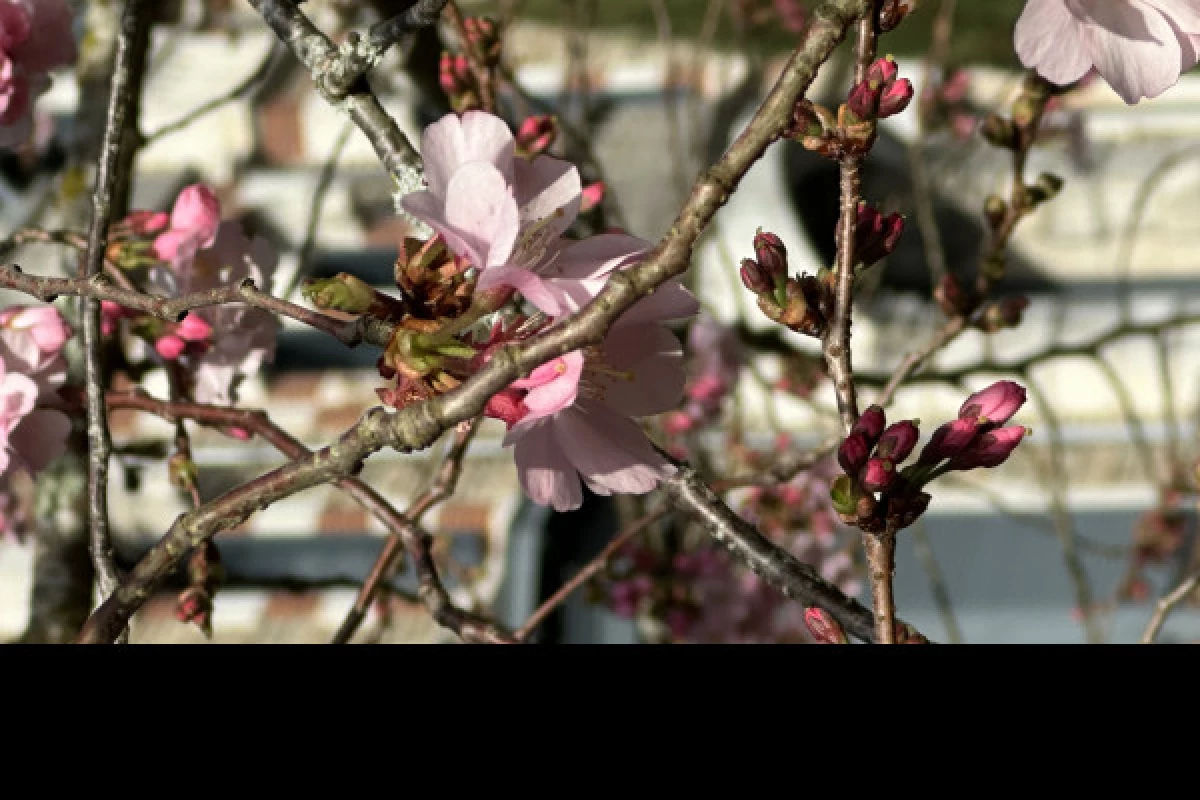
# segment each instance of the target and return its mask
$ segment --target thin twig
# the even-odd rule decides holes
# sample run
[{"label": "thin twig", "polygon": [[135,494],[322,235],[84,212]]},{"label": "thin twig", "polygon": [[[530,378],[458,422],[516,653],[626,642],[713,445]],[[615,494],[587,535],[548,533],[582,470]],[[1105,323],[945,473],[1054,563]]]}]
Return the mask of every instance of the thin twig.
[{"label": "thin twig", "polygon": [[[367,577],[360,587],[354,603],[333,637],[330,644],[346,644],[351,640],[366,616],[380,588],[394,572],[406,542],[402,527],[392,530]],[[428,488],[416,498],[404,516],[413,525],[419,525],[424,515],[436,505],[454,493],[460,475],[464,459],[471,442],[479,427],[480,418],[468,423],[457,432],[454,443],[445,455]]]},{"label": "thin twig", "polygon": [[224,94],[214,98],[189,111],[178,119],[166,124],[142,138],[142,145],[145,146],[186,128],[196,121],[230,103],[238,101],[247,95],[259,84],[263,81],[270,72],[274,63],[284,50],[278,43],[272,43],[259,66],[239,84]]},{"label": "thin twig", "polygon": [[24,274],[17,265],[0,266],[0,287],[19,291],[49,302],[60,296],[82,296],[94,301],[108,300],[130,309],[143,312],[168,321],[179,321],[192,309],[234,303],[244,303],[300,322],[330,335],[346,346],[353,347],[365,342],[381,347],[387,347],[394,332],[394,325],[366,314],[347,320],[339,319],[286,301],[259,290],[250,278],[237,284],[171,297],[150,294],[112,285],[101,276],[94,275],[86,279],[57,278]]},{"label": "thin twig", "polygon": [[1193,573],[1174,589],[1158,601],[1153,615],[1142,635],[1140,644],[1153,644],[1170,613],[1195,592],[1200,586],[1200,571]]},{"label": "thin twig", "polygon": [[669,513],[668,509],[661,509],[645,515],[630,525],[610,541],[603,550],[534,611],[514,635],[518,641],[526,641],[542,622],[577,589],[600,572],[617,552],[636,536]]},{"label": "thin twig", "polygon": [[[422,508],[417,503],[409,516],[402,515],[381,495],[358,478],[344,477],[333,482],[388,529],[392,537],[412,549],[417,565],[420,584],[419,596],[439,624],[449,628],[466,641],[511,642],[513,637],[490,621],[455,607],[441,583],[431,557],[428,556],[429,536],[416,525],[420,515],[433,504],[429,500]],[[138,389],[132,392],[113,392],[108,394],[109,408],[137,410],[154,414],[169,422],[187,419],[221,428],[240,428],[258,435],[290,459],[304,459],[312,452],[300,441],[273,423],[264,412],[185,402],[163,402]],[[372,600],[386,583],[386,575],[374,581]],[[427,495],[437,494],[432,489]]]},{"label": "thin twig", "polygon": [[337,77],[345,66],[335,46],[291,0],[248,0],[266,22],[312,74],[316,88],[329,103],[343,111],[367,137],[383,165],[403,191],[412,191],[420,188],[424,165],[419,154],[364,81],[357,80],[345,88],[337,84]]},{"label": "thin twig", "polygon": [[[80,280],[92,280],[103,272],[108,234],[114,212],[114,194],[122,180],[117,171],[123,159],[124,132],[134,95],[141,87],[135,80],[133,62],[141,57],[133,50],[146,39],[140,35],[149,23],[142,0],[127,0],[121,17],[98,175],[93,198],[93,210],[85,259],[80,266]],[[107,599],[118,586],[119,576],[114,562],[108,516],[108,467],[111,450],[111,441],[107,425],[104,389],[105,379],[101,351],[102,344],[100,303],[94,297],[83,300],[83,338],[85,362],[85,388],[87,400],[89,544],[100,596]]]}]

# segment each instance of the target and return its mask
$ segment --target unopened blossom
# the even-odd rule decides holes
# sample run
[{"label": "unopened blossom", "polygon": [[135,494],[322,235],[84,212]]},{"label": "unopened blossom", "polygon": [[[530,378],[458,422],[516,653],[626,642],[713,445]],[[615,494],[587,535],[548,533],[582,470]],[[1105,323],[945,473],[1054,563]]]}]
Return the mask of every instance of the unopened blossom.
[{"label": "unopened blossom", "polygon": [[1192,0],[1029,0],[1016,26],[1014,37],[1016,51],[1023,64],[1053,83],[1063,85],[1078,81],[1094,68],[1128,104],[1135,104],[1143,98],[1157,97],[1177,83],[1181,74],[1195,65],[1200,57],[1200,4]]},{"label": "unopened blossom", "polygon": [[50,87],[49,72],[72,63],[77,55],[72,26],[72,12],[66,0],[0,0],[0,147],[15,147],[29,140],[34,128],[32,112],[33,102]]},{"label": "unopened blossom", "polygon": [[[171,214],[171,228],[156,239],[155,249],[167,263],[152,270],[150,280],[173,297],[240,283],[250,278],[258,288],[268,292],[278,256],[268,242],[260,236],[248,238],[237,221],[220,221],[220,208],[214,194],[206,187],[195,185],[183,189]],[[195,310],[172,334],[183,343],[205,340],[205,326],[211,334],[210,345],[200,353],[185,356],[194,382],[193,397],[198,402],[230,406],[235,402],[237,385],[274,356],[278,323],[269,311],[234,303]],[[177,342],[167,342],[164,357],[179,349],[178,357],[184,355]]]}]

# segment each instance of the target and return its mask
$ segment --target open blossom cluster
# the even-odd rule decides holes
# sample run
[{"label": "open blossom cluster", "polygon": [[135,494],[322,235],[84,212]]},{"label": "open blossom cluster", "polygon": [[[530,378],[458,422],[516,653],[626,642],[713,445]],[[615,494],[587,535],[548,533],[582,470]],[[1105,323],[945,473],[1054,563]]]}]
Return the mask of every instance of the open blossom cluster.
[{"label": "open blossom cluster", "polygon": [[66,0],[0,0],[0,147],[15,147],[27,141],[33,129],[32,106],[37,97],[50,86],[48,72],[70,64],[76,58],[76,47],[72,29],[72,12]]},{"label": "open blossom cluster", "polygon": [[[472,368],[489,359],[494,348],[552,326],[596,297],[614,271],[634,266],[650,248],[649,242],[619,232],[574,241],[565,235],[578,214],[583,198],[580,175],[573,165],[547,155],[519,157],[513,134],[501,119],[485,112],[448,115],[425,130],[423,141],[427,189],[403,197],[403,210],[434,228],[454,255],[476,269],[475,297],[503,297],[515,290],[539,312],[532,320],[496,330],[471,363]],[[535,502],[563,511],[581,506],[583,485],[599,494],[648,492],[675,469],[654,447],[635,420],[672,409],[680,402],[685,378],[681,343],[662,323],[691,316],[698,310],[695,298],[675,280],[633,306],[615,322],[600,345],[554,358],[491,399],[485,413],[506,423],[522,487]]]},{"label": "open blossom cluster", "polygon": [[1015,48],[1022,62],[1053,83],[1069,84],[1081,79],[1093,69],[1129,104],[1158,96],[1177,83],[1181,74],[1200,61],[1200,0],[1029,0],[1015,28]]},{"label": "open blossom cluster", "polygon": [[[653,541],[628,546],[614,562],[598,590],[606,606],[622,617],[636,619],[650,638],[661,638],[678,643],[795,643],[811,641],[801,605],[792,602],[707,538],[671,548],[664,542]],[[855,539],[837,521],[829,501],[829,483],[837,469],[832,460],[825,460],[812,470],[782,485],[749,490],[740,504],[741,515],[802,562],[812,565],[824,578],[852,597],[861,591],[860,569],[851,555]]]},{"label": "open blossom cluster", "polygon": [[[117,231],[130,237],[118,241],[115,261],[148,266],[146,282],[158,293],[173,296],[233,285],[250,278],[261,289],[269,291],[277,259],[276,252],[263,237],[248,238],[238,221],[222,221],[220,203],[211,189],[198,183],[182,189],[169,215],[159,212],[134,212]],[[178,365],[188,382],[189,395],[197,402],[232,406],[240,382],[260,369],[274,354],[278,324],[269,312],[242,304],[226,304],[193,310],[177,323],[168,323],[107,301],[102,304],[105,333],[114,333],[122,319],[151,347],[160,363]]]},{"label": "open blossom cluster", "polygon": [[52,407],[59,404],[58,393],[66,379],[66,363],[62,350],[72,331],[54,306],[11,306],[0,310],[0,534],[18,529],[18,511],[8,489],[11,478],[19,470],[34,476],[64,452],[71,427],[70,419],[63,412]]}]

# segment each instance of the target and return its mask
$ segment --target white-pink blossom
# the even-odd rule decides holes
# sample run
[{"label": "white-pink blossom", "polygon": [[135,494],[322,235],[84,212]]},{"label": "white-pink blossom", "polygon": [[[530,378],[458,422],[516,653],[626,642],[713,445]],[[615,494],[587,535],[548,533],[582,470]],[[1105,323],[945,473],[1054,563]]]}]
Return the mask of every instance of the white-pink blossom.
[{"label": "white-pink blossom", "polygon": [[1077,81],[1094,68],[1129,105],[1160,95],[1177,82],[1181,74],[1195,65],[1200,57],[1200,3],[1195,0],[1029,0],[1016,26],[1014,38],[1017,53],[1023,63],[1053,83],[1068,84]]},{"label": "white-pink blossom", "polygon": [[61,350],[70,334],[70,329],[57,310],[51,306],[13,306],[0,311],[0,437],[0,475],[15,465],[35,474],[64,452],[71,425],[69,418],[57,409],[35,407],[42,401],[51,400],[66,380],[66,363]]},{"label": "white-pink blossom", "polygon": [[584,483],[596,494],[646,493],[675,469],[652,445],[633,418],[653,415],[677,406],[681,397],[684,379],[681,344],[670,331],[659,325],[647,323],[613,328],[600,348],[582,354],[577,351],[540,367],[528,379],[514,383],[514,388],[527,390],[521,415],[506,435],[505,445],[512,445],[521,485],[530,499],[561,511],[573,510],[582,504]]},{"label": "white-pink blossom", "polygon": [[[583,196],[579,171],[570,163],[545,155],[529,160],[515,156],[515,139],[502,119],[479,110],[461,115],[449,114],[427,128],[421,141],[428,189],[405,196],[402,208],[441,233],[450,249],[479,269],[478,292],[505,286],[514,288],[544,313],[557,317],[576,310],[596,295],[613,270],[630,265],[648,252],[651,243],[625,234],[608,234],[573,242],[562,237],[578,215]],[[674,309],[673,316],[682,317],[696,312],[695,299],[674,280],[622,317],[626,325],[644,316],[660,316],[664,306]]]},{"label": "white-pink blossom", "polygon": [[76,58],[76,47],[72,29],[72,12],[66,0],[0,0],[0,147],[13,147],[26,143],[33,131],[32,105],[35,99],[50,86],[48,72],[71,63]]},{"label": "white-pink blossom", "polygon": [[[172,296],[237,284],[249,278],[262,290],[269,292],[278,254],[262,236],[247,237],[240,224],[234,221],[220,222],[220,205],[208,187],[197,185],[183,189],[171,215],[171,228],[156,238],[155,249],[168,263],[152,270],[152,282]],[[269,312],[243,304],[226,304],[192,311],[195,318],[173,334],[181,343],[207,327],[211,332],[211,344],[203,353],[183,355],[183,348],[168,342],[166,356],[180,357],[193,376],[193,397],[198,402],[231,406],[236,400],[237,385],[274,357],[278,322]]]}]

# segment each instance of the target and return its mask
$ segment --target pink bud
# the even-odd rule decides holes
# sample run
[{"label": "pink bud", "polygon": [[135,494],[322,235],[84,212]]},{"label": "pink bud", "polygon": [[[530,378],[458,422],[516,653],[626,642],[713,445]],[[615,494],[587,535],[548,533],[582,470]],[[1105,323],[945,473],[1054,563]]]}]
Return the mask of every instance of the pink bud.
[{"label": "pink bud", "polygon": [[872,405],[863,412],[851,430],[851,435],[857,433],[862,434],[869,448],[873,448],[880,436],[886,424],[885,411],[878,405]]},{"label": "pink bud", "polygon": [[138,236],[151,236],[160,233],[166,229],[170,222],[170,216],[164,212],[148,211],[132,211],[122,220],[130,232]]},{"label": "pink bud", "polygon": [[169,334],[161,337],[155,342],[155,348],[161,357],[169,361],[173,361],[179,358],[182,354],[186,347],[186,342],[177,336]]},{"label": "pink bud", "polygon": [[849,111],[860,121],[872,119],[876,116],[881,90],[877,87],[873,88],[866,80],[855,86],[851,91],[846,104]]},{"label": "pink bud", "polygon": [[1008,421],[1025,403],[1027,395],[1025,388],[1015,382],[1006,380],[997,382],[970,396],[961,407],[959,413],[960,419],[977,419],[982,423],[1000,425]]},{"label": "pink bud", "polygon": [[740,276],[745,287],[755,294],[761,294],[769,292],[773,289],[773,283],[770,276],[766,272],[754,259],[743,259],[740,269]]},{"label": "pink bud", "polygon": [[193,184],[183,189],[178,196],[170,217],[170,225],[173,230],[189,233],[197,238],[202,248],[211,247],[220,223],[220,204],[214,192],[208,187],[202,184]]},{"label": "pink bud", "polygon": [[952,458],[966,449],[975,438],[978,432],[977,422],[973,419],[959,419],[944,424],[938,428],[923,449],[918,462],[922,465],[933,465],[947,458]]},{"label": "pink bud", "polygon": [[176,330],[176,335],[188,342],[200,342],[208,340],[212,333],[212,326],[196,314],[189,312],[179,324]]},{"label": "pink bud", "polygon": [[870,455],[870,449],[864,436],[860,433],[853,433],[844,440],[839,448],[838,455],[839,463],[846,474],[853,476],[858,474],[859,470],[865,465]]},{"label": "pink bud", "polygon": [[871,458],[864,467],[860,475],[860,482],[865,489],[870,492],[884,491],[894,482],[896,475],[894,464],[890,460],[883,458]]},{"label": "pink bud", "polygon": [[892,83],[898,75],[898,66],[891,55],[878,59],[869,66],[865,75],[865,81],[876,86],[885,86]]},{"label": "pink bud", "polygon": [[998,429],[982,434],[962,453],[951,459],[948,465],[949,470],[965,470],[977,468],[989,468],[998,466],[1008,459],[1024,437],[1031,431],[1023,426],[1011,426]]},{"label": "pink bud", "polygon": [[598,181],[583,188],[580,209],[580,213],[587,213],[597,207],[602,201],[605,193],[606,187],[605,183]]},{"label": "pink bud", "polygon": [[919,438],[919,432],[914,420],[905,420],[893,424],[884,431],[875,450],[877,457],[889,459],[892,463],[902,463],[913,450]]},{"label": "pink bud", "polygon": [[911,82],[907,79],[901,79],[886,86],[881,95],[878,106],[878,118],[887,118],[900,113],[906,109],[913,98],[914,90]]},{"label": "pink bud", "polygon": [[524,154],[531,157],[545,153],[553,143],[558,134],[558,125],[557,120],[553,115],[530,116],[522,122],[516,135],[516,145],[518,150]]},{"label": "pink bud", "polygon": [[807,607],[804,617],[807,628],[818,644],[848,644],[849,640],[842,626],[826,611],[818,607]]},{"label": "pink bud", "polygon": [[247,429],[236,427],[225,428],[224,432],[233,438],[243,441],[248,441],[252,435]]},{"label": "pink bud", "polygon": [[753,240],[753,245],[758,263],[765,273],[773,279],[786,276],[788,271],[788,264],[786,248],[780,238],[774,233],[765,233],[759,228]]}]

